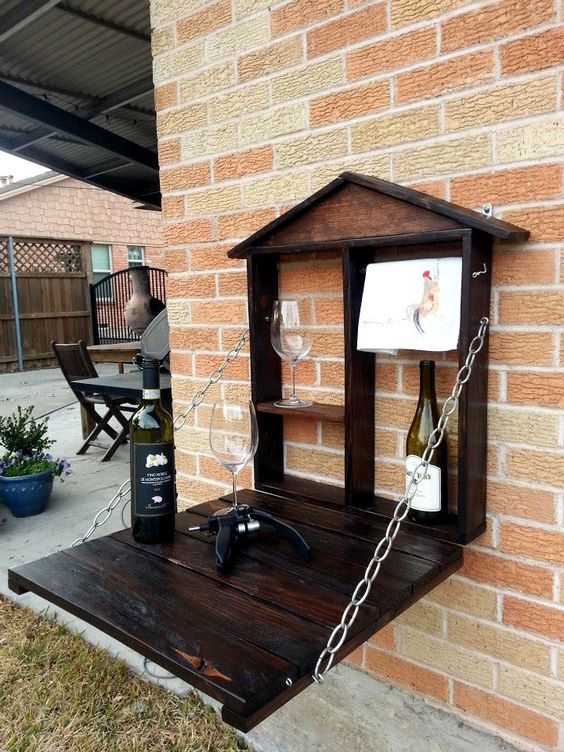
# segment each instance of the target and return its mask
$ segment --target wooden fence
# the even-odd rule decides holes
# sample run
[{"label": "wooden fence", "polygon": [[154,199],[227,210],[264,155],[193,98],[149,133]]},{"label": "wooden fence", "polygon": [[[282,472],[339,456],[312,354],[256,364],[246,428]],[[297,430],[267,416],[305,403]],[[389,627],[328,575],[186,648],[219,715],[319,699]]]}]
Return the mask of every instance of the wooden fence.
[{"label": "wooden fence", "polygon": [[[51,340],[70,342],[81,339],[90,342],[91,332],[87,270],[87,247],[84,243],[56,240],[10,238],[0,238],[0,370],[13,370],[18,367],[17,332],[12,282],[15,278],[22,359],[26,368],[48,363],[53,357],[50,346]],[[14,270],[10,266],[9,243],[12,243]]]}]

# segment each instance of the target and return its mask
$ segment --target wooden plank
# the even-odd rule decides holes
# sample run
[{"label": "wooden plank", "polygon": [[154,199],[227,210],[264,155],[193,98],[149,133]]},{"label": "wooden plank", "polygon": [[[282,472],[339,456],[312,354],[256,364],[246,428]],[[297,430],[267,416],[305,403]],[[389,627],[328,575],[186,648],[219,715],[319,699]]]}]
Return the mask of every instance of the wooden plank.
[{"label": "wooden plank", "polygon": [[277,406],[272,401],[257,404],[257,411],[285,416],[294,416],[298,415],[302,417],[329,422],[344,423],[344,407],[336,405],[314,402],[313,405],[306,407],[286,408]]},{"label": "wooden plank", "polygon": [[318,482],[285,473],[278,479],[268,477],[263,481],[255,480],[255,486],[258,491],[264,491],[280,496],[281,494],[291,498],[295,498],[325,502],[342,506],[345,502],[345,488]]},{"label": "wooden plank", "polygon": [[[20,320],[58,319],[78,317],[87,318],[90,316],[88,311],[81,310],[79,311],[47,312],[24,313],[19,316]],[[0,320],[13,320],[13,315],[0,314]]]}]

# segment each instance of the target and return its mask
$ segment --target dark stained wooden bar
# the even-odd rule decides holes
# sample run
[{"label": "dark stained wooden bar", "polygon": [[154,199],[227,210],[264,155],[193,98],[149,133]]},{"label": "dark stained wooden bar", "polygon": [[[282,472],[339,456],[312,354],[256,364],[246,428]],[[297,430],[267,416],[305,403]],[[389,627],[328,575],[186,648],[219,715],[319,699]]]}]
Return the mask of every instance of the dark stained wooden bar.
[{"label": "dark stained wooden bar", "polygon": [[[277,515],[295,526],[312,546],[311,562],[303,561],[286,542],[264,529],[250,536],[240,549],[230,573],[216,571],[213,537],[187,530],[229,502],[217,499],[178,514],[175,540],[172,544],[147,546],[134,542],[129,529],[9,570],[9,585],[16,593],[34,592],[107,633],[222,703],[224,720],[246,732],[312,682],[312,674],[317,659],[365,569],[386,522],[360,510],[353,516],[341,507],[325,506],[249,490],[241,492],[241,501]],[[341,659],[462,565],[462,547],[402,530],[340,654]]]},{"label": "dark stained wooden bar", "polygon": [[321,421],[340,423],[344,423],[345,411],[343,406],[314,402],[311,406],[294,408],[279,407],[272,401],[257,404],[257,411],[261,412],[288,416],[295,415]]}]

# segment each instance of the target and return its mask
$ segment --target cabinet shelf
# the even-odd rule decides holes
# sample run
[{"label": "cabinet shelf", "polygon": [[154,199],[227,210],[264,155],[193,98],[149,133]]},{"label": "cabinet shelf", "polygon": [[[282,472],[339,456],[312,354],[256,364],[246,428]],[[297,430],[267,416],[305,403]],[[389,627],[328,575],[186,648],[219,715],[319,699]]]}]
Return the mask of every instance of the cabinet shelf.
[{"label": "cabinet shelf", "polygon": [[323,421],[338,423],[344,423],[345,411],[343,406],[315,402],[309,407],[286,408],[276,406],[272,400],[268,402],[262,402],[257,405],[257,411],[260,412],[286,416],[298,416]]}]

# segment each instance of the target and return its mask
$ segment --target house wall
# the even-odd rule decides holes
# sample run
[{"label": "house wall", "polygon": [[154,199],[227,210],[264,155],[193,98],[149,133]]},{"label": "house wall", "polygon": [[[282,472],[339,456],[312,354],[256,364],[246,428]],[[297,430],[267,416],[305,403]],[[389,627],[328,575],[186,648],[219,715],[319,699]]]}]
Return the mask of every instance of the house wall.
[{"label": "house wall", "polygon": [[0,234],[34,238],[73,239],[112,245],[112,267],[114,271],[127,267],[127,245],[141,245],[145,247],[145,260],[148,265],[160,267],[162,260],[162,227],[160,213],[133,208],[133,203],[129,199],[70,178],[0,199]]},{"label": "house wall", "polygon": [[[564,531],[564,415],[564,279],[562,253],[564,236],[562,78],[564,35],[561,4],[553,0],[386,0],[380,3],[357,0],[151,0],[159,144],[175,399],[176,408],[182,407],[246,327],[245,264],[227,259],[227,249],[347,168],[405,184],[472,208],[493,202],[496,216],[531,229],[530,241],[519,246],[495,244],[491,322],[487,532],[466,549],[464,568],[358,650],[352,661],[360,670],[425,696],[430,702],[529,749],[564,749]],[[309,360],[298,367],[299,388],[338,402],[342,397],[341,343],[338,339],[340,281],[337,266],[328,261],[324,270],[284,268],[284,289],[302,293],[325,328]],[[177,439],[180,496],[185,504],[225,492],[229,479],[208,453],[206,428],[213,397],[248,395],[248,358],[242,356],[227,369],[225,385],[217,387]],[[407,359],[387,365],[380,395],[391,417],[376,439],[383,476],[375,483],[397,494],[401,485],[404,437],[417,400],[414,361]],[[330,474],[342,450],[338,434],[295,418],[286,432],[287,462],[303,474]],[[439,380],[444,394],[454,373],[445,367]]]}]

